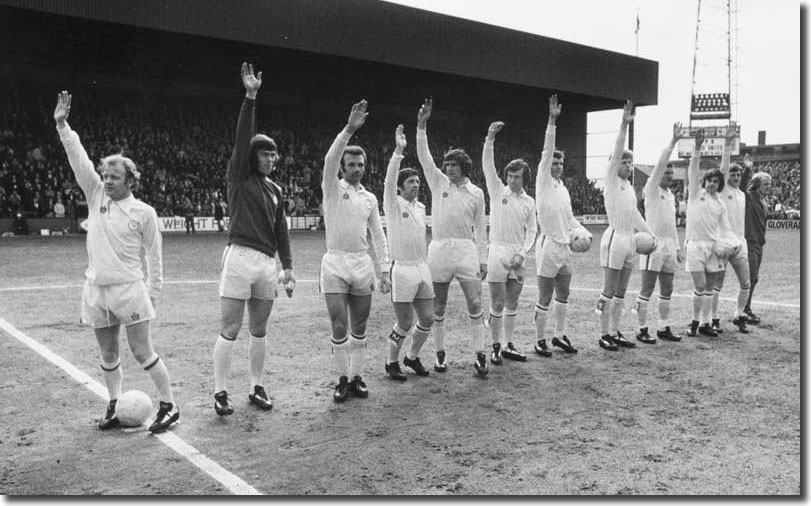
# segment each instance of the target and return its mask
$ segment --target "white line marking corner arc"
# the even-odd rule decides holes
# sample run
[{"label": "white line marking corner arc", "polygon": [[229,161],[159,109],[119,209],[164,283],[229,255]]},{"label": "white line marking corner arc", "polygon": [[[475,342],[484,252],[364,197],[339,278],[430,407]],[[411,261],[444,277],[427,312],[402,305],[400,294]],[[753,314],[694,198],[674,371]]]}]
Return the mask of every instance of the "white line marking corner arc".
[{"label": "white line marking corner arc", "polygon": [[[235,495],[263,495],[253,487],[237,476],[231,473],[174,434],[170,433],[163,433],[156,436],[167,446],[225,487]],[[104,400],[108,399],[107,389],[100,383],[42,344],[23,333],[4,319],[0,317],[0,328],[19,341],[29,347],[41,356],[63,370],[81,385],[86,387]]]}]

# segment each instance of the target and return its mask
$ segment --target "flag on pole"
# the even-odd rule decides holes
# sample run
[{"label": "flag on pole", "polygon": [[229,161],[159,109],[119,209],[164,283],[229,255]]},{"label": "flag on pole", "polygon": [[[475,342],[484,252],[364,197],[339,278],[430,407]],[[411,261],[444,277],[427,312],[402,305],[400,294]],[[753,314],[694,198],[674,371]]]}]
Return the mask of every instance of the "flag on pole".
[{"label": "flag on pole", "polygon": [[636,24],[635,33],[638,34],[640,29],[640,23],[639,12],[637,9],[636,18]]}]

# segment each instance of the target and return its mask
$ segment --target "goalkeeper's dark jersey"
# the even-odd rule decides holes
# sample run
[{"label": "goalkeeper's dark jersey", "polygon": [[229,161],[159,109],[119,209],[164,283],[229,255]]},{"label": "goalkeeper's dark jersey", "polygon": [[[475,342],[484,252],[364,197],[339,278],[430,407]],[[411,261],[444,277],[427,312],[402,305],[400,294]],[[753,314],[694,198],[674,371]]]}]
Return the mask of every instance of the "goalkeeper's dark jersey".
[{"label": "goalkeeper's dark jersey", "polygon": [[277,253],[284,269],[292,268],[292,263],[287,224],[284,214],[282,188],[260,172],[251,169],[251,141],[255,128],[255,101],[246,97],[243,102],[238,119],[235,144],[227,171],[227,198],[230,211],[229,244],[238,244],[263,252],[273,258]]}]

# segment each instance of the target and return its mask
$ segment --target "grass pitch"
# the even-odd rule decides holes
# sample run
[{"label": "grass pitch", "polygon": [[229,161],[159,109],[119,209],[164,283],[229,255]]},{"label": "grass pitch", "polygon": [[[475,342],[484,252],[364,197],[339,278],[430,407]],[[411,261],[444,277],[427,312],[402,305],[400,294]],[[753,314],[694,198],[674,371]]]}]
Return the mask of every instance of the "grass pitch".
[{"label": "grass pitch", "polygon": [[[279,298],[270,321],[266,386],[275,404],[273,412],[261,412],[248,405],[247,333],[243,328],[235,350],[230,388],[237,413],[225,419],[215,416],[212,406],[212,347],[220,325],[217,280],[225,235],[164,235],[164,287],[153,328],[155,347],[168,364],[183,422],[172,432],[264,494],[800,494],[800,234],[770,230],[753,308],[764,320],[750,335],[738,334],[730,323],[738,283],[733,273],[728,273],[720,309],[726,332],[716,339],[692,338],[612,353],[597,348],[598,324],[592,309],[602,284],[597,248],[575,257],[568,334],[581,353],[543,358],[531,354],[528,362],[493,366],[487,379],[474,377],[465,303],[458,285],[452,285],[446,319],[449,372],[397,383],[384,376],[383,365],[393,313],[388,296],[376,293],[368,326],[369,360],[363,373],[372,395],[336,406],[331,399],[335,379],[330,354],[328,316],[317,287],[318,265],[325,248],[323,232],[293,232],[294,267],[299,281],[294,298]],[[105,408],[101,399],[10,335],[0,330],[0,391],[5,399],[0,428],[0,494],[227,494],[222,485],[143,431],[98,431],[94,424]],[[93,331],[78,324],[80,292],[86,261],[84,236],[11,238],[0,240],[0,317],[103,384]],[[516,343],[530,353],[534,337],[532,308],[538,292],[529,278],[520,302]],[[678,272],[671,314],[682,332],[690,317],[690,276]],[[154,387],[121,342],[126,389],[138,388],[155,396]],[[629,309],[640,282],[635,272],[625,299]],[[632,337],[636,317],[627,310],[623,330]],[[433,360],[430,338],[422,353],[426,364]],[[482,305],[489,307],[489,293],[485,287]]]}]

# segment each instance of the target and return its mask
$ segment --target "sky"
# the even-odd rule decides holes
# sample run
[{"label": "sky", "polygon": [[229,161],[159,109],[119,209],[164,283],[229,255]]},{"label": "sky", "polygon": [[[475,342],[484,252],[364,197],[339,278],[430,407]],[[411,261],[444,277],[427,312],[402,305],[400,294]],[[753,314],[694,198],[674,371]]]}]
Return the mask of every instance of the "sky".
[{"label": "sky", "polygon": [[[555,0],[385,0],[413,7],[653,60],[659,63],[658,105],[638,108],[635,123],[635,162],[653,165],[670,137],[674,121],[688,122],[692,86],[698,0]],[[758,131],[765,130],[768,144],[800,142],[800,2],[788,0],[730,0],[737,3],[737,86],[733,85],[733,117],[741,127],[741,141],[750,145],[757,144]],[[726,92],[727,72],[725,65],[727,42],[726,0],[702,0],[696,79],[696,92]],[[617,131],[622,113],[618,110],[590,114],[588,120],[588,158],[587,175],[591,178],[599,178]],[[638,52],[635,31],[637,12],[639,17]]]}]

